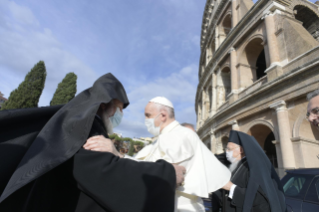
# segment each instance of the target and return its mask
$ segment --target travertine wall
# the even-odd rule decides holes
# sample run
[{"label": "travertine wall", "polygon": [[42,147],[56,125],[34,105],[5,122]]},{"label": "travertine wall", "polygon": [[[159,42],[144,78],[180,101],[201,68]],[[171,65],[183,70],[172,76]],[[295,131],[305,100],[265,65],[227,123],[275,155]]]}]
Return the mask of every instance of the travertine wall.
[{"label": "travertine wall", "polygon": [[[201,46],[202,50],[199,74],[199,81],[196,98],[196,109],[198,116],[197,132],[205,143],[215,153],[221,153],[227,141],[230,129],[243,131],[254,136],[263,148],[266,137],[272,133],[276,139],[272,142],[276,150],[278,166],[277,171],[283,177],[285,169],[298,168],[319,167],[319,131],[311,126],[305,118],[307,104],[306,94],[319,88],[319,44],[313,30],[319,20],[319,6],[305,0],[283,1],[274,1],[260,0],[253,5],[252,1],[247,0],[218,1],[208,1],[203,18]],[[305,20],[305,11],[310,12],[315,24],[309,25],[302,23],[301,19]],[[265,65],[264,75],[257,79],[257,64],[263,64],[263,58]],[[224,26],[229,26],[230,16],[232,29],[228,32]],[[262,54],[264,50],[264,59]]]}]

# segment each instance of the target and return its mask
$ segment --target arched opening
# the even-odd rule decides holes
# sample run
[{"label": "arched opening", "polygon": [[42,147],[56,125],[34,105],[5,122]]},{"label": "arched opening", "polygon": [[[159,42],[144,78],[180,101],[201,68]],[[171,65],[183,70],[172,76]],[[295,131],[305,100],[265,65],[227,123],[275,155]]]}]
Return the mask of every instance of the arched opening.
[{"label": "arched opening", "polygon": [[310,9],[306,7],[301,5],[298,5],[294,7],[294,10],[295,18],[303,23],[303,27],[318,41],[319,41],[319,17]]},{"label": "arched opening", "polygon": [[225,136],[221,138],[223,139],[221,141],[222,145],[222,149],[225,153],[225,149],[227,146],[228,141],[228,137],[226,136]]},{"label": "arched opening", "polygon": [[256,74],[257,80],[261,78],[266,75],[265,71],[266,69],[266,65],[267,67],[266,63],[265,54],[264,48],[259,55],[256,62]]},{"label": "arched opening", "polygon": [[212,105],[212,101],[213,95],[212,90],[212,86],[209,86],[208,91],[209,105],[209,111],[211,111]]},{"label": "arched opening", "polygon": [[226,15],[222,23],[222,28],[223,32],[225,35],[226,36],[228,35],[231,29],[232,24],[231,19],[231,14],[227,14],[229,15]]},{"label": "arched opening", "polygon": [[255,81],[266,75],[265,73],[266,67],[267,69],[265,53],[262,39],[258,37],[250,41],[246,46],[242,52],[239,59],[239,64],[240,78],[241,87],[244,88],[249,86]]},{"label": "arched opening", "polygon": [[207,138],[205,142],[206,145],[209,150],[211,150],[211,145],[210,138]]},{"label": "arched opening", "polygon": [[218,107],[222,105],[226,100],[228,95],[231,91],[231,75],[230,68],[228,67],[226,67],[222,69],[218,78],[217,85],[217,99]]},{"label": "arched opening", "polygon": [[[211,47],[212,56],[213,58],[216,48],[215,43],[216,41],[214,40],[216,39],[212,40]],[[214,37],[215,37],[215,36],[214,35]]]},{"label": "arched opening", "polygon": [[230,73],[231,75],[230,69],[229,67],[225,67],[221,72],[221,77],[222,81],[225,91],[225,96],[224,98],[226,99],[228,95],[231,91],[231,78]]},{"label": "arched opening", "polygon": [[271,142],[275,140],[275,138],[273,132],[271,132],[266,138],[264,145],[264,149],[266,154],[276,170],[278,167],[278,163],[277,159],[276,148],[274,144]]},{"label": "arched opening", "polygon": [[260,145],[264,150],[270,161],[276,170],[277,168],[278,170],[278,165],[276,149],[275,144],[274,144],[271,142],[275,140],[275,138],[274,134],[270,128],[266,126],[261,124],[257,124],[250,129],[248,133],[249,134],[255,138]]}]

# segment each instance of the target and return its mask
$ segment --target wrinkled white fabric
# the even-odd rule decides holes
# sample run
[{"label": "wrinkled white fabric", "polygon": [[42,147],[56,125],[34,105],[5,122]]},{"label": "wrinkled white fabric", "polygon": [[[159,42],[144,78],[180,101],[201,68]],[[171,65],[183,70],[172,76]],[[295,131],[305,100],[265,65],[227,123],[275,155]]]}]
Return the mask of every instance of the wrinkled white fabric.
[{"label": "wrinkled white fabric", "polygon": [[176,121],[174,121],[163,129],[157,140],[153,143],[143,148],[135,157],[136,159],[144,161],[150,161],[154,162],[160,159],[163,159],[170,163],[177,164],[186,167],[185,185],[177,188],[177,211],[183,211],[185,207],[190,211],[199,211],[198,207],[204,208],[203,207],[200,197],[209,197],[209,193],[218,190],[230,180],[231,173],[224,165],[220,163],[211,151],[205,146],[196,133],[189,129],[182,126]]}]

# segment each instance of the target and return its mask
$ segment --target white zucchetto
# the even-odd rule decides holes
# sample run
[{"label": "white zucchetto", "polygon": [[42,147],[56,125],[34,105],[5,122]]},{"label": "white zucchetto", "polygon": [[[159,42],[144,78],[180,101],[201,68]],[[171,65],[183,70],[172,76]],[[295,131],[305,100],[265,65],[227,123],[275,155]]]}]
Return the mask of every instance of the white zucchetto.
[{"label": "white zucchetto", "polygon": [[151,102],[163,105],[174,109],[174,107],[171,101],[164,97],[159,96],[157,97],[156,97],[150,100],[149,102]]}]

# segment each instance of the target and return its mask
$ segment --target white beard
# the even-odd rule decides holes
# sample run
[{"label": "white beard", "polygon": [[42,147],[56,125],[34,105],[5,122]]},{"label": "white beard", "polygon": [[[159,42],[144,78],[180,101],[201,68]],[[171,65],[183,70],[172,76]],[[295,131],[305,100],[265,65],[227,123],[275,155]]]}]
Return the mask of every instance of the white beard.
[{"label": "white beard", "polygon": [[109,116],[107,112],[103,112],[102,117],[101,117],[107,132],[109,135],[113,134],[113,126],[109,118]]},{"label": "white beard", "polygon": [[240,161],[241,160],[238,160],[236,161],[230,164],[232,165],[229,166],[229,170],[232,172],[237,168],[238,164]]}]

